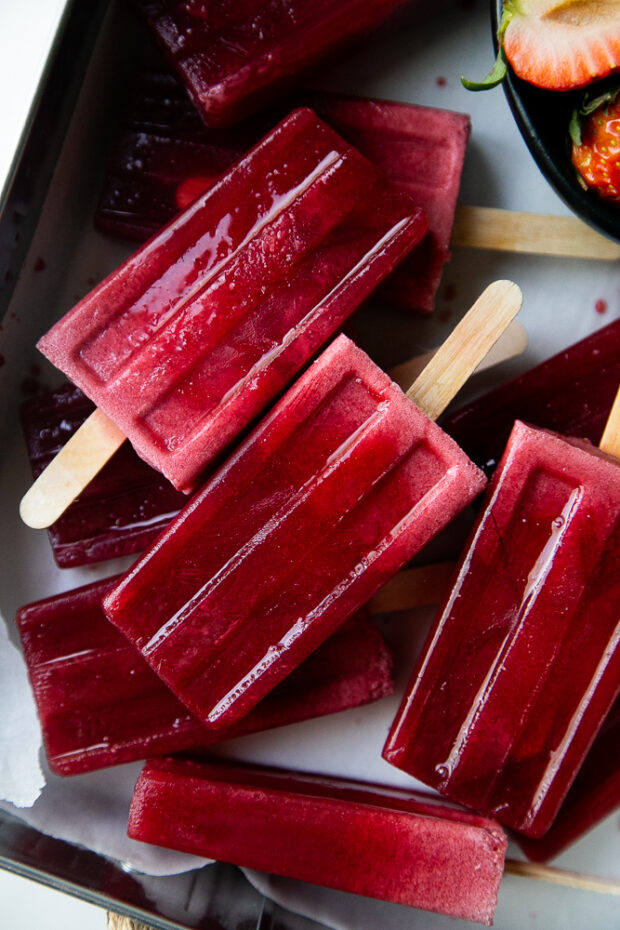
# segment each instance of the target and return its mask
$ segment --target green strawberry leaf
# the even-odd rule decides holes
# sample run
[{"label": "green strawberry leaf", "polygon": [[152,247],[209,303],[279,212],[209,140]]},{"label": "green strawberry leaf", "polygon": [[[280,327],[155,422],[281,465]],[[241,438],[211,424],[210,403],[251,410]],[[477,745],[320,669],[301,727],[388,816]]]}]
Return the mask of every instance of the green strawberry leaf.
[{"label": "green strawberry leaf", "polygon": [[464,87],[471,91],[480,91],[490,89],[500,84],[505,78],[507,71],[507,60],[504,51],[503,46],[500,46],[496,60],[493,67],[484,79],[480,81],[472,81],[462,76],[461,81]]}]

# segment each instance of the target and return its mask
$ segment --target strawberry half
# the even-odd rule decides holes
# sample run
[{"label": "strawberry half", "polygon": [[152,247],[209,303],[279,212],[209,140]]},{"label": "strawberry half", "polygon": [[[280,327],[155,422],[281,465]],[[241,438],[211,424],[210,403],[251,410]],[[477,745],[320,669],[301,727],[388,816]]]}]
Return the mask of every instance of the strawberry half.
[{"label": "strawberry half", "polygon": [[471,90],[483,90],[497,85],[505,76],[507,62],[518,77],[541,88],[562,91],[580,88],[609,75],[620,68],[620,0],[516,0],[505,0],[498,34],[499,52],[494,68],[482,81],[476,83],[462,78],[464,86]]},{"label": "strawberry half", "polygon": [[572,141],[572,162],[578,173],[581,182],[587,187],[593,189],[603,198],[620,203],[620,84],[616,83],[596,96],[585,95],[580,105],[573,115],[570,126],[570,133]]},{"label": "strawberry half", "polygon": [[537,86],[553,90],[567,90],[581,87],[606,76],[620,67],[620,1],[616,0],[509,0],[504,4],[503,43],[504,52],[516,75]]}]

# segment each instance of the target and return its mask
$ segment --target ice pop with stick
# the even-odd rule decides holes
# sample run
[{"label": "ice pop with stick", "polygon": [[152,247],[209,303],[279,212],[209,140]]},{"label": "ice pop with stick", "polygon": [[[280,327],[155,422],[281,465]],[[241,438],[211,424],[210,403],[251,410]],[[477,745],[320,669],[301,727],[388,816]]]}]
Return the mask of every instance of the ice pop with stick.
[{"label": "ice pop with stick", "polygon": [[520,290],[509,281],[490,285],[424,370],[406,395],[345,336],[340,336],[302,376],[103,602],[106,614],[137,647],[146,660],[194,714],[209,725],[225,726],[242,717],[370,597],[483,489],[485,478],[433,421],[516,314],[521,304]]},{"label": "ice pop with stick", "polygon": [[65,316],[39,341],[40,350],[97,404],[97,410],[38,479],[22,501],[21,514],[29,526],[46,527],[60,515],[127,436],[137,453],[183,491],[194,489],[204,470],[290,381],[426,231],[426,220],[407,195],[391,186],[369,162],[306,108],[291,113],[210,189],[124,263]]},{"label": "ice pop with stick", "polygon": [[620,645],[618,551],[620,540],[620,402],[616,399],[598,450],[585,440],[569,438],[517,422],[488,492],[487,501],[463,555],[454,587],[445,601],[423,651],[383,751],[385,759],[461,803],[496,816],[501,822],[533,838],[547,832],[620,688]]}]

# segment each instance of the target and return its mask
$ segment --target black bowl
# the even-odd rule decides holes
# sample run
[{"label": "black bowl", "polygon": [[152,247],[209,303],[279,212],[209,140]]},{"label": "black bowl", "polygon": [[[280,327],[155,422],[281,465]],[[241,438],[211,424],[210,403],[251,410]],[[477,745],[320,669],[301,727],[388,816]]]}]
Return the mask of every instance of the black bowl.
[{"label": "black bowl", "polygon": [[[504,90],[516,122],[525,142],[543,174],[551,185],[571,210],[587,223],[608,237],[620,242],[620,206],[604,200],[593,191],[584,190],[578,180],[570,159],[569,122],[580,92],[559,92],[540,89],[516,77],[509,67],[508,74],[503,83]],[[497,28],[501,18],[502,0],[491,0],[491,6],[494,41],[497,49]]]}]

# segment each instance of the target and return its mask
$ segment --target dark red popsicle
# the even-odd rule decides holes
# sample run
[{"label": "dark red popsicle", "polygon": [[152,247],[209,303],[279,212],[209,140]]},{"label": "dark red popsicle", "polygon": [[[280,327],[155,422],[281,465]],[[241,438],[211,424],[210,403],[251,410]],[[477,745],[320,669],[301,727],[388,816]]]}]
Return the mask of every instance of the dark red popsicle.
[{"label": "dark red popsicle", "polygon": [[[249,148],[277,120],[273,111],[229,129],[206,129],[177,80],[163,73],[149,73],[142,75],[119,128],[110,155],[96,220],[99,227],[112,234],[144,241],[194,199]],[[432,310],[445,262],[450,258],[449,244],[469,130],[469,118],[463,114],[427,107],[311,91],[295,97],[313,108],[317,114],[382,170],[389,179],[405,187],[427,216],[430,230],[420,245],[390,276],[382,288],[391,303],[426,313]]]},{"label": "dark red popsicle", "polygon": [[620,461],[579,439],[569,439],[517,422],[458,570],[455,583],[436,619],[384,748],[385,759],[461,803],[496,817],[504,824],[535,838],[547,832],[620,688],[620,574],[617,567],[620,548]]},{"label": "dark red popsicle", "polygon": [[212,0],[208,4],[193,0],[136,0],[138,5],[155,34],[169,62],[175,68],[207,126],[230,124],[257,110],[277,92],[289,92],[292,83],[306,70],[373,29],[403,4],[402,0],[313,0]]},{"label": "dark red popsicle", "polygon": [[456,445],[359,349],[342,334],[328,347],[197,494],[104,601],[105,613],[128,637],[167,684],[198,718],[213,725],[226,725],[242,717],[368,599],[482,490],[485,479]]},{"label": "dark red popsicle", "polygon": [[103,614],[100,601],[118,579],[111,578],[22,607],[16,619],[41,722],[47,757],[53,771],[62,775],[71,775],[152,756],[187,750],[201,750],[217,741],[336,712],[375,700],[393,692],[391,653],[375,625],[362,611],[343,626],[283,682],[235,726],[210,732],[193,718]]},{"label": "dark red popsicle", "polygon": [[307,108],[292,112],[211,188],[110,275],[45,334],[38,343],[40,350],[94,401],[148,463],[162,472],[179,490],[192,491],[208,466],[266,407],[426,232],[426,220],[407,194],[390,185],[378,170]]},{"label": "dark red popsicle", "polygon": [[502,873],[507,840],[497,822],[468,812],[427,795],[376,785],[270,769],[224,764],[195,764],[163,760],[148,763],[138,780],[130,808],[129,835],[134,839],[363,895],[491,925]]}]

